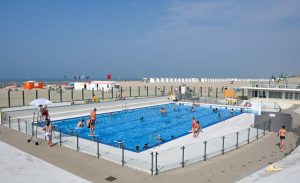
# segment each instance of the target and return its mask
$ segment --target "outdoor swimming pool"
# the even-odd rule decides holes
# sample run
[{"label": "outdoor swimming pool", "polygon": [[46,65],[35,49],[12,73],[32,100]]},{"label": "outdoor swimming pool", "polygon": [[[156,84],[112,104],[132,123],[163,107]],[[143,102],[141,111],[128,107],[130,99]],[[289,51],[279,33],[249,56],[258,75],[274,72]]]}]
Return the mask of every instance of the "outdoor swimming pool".
[{"label": "outdoor swimming pool", "polygon": [[[172,103],[170,104],[160,105],[142,108],[119,111],[111,113],[98,114],[94,132],[95,136],[90,136],[90,130],[85,124],[84,128],[77,128],[76,126],[78,121],[84,118],[85,121],[90,117],[88,116],[53,121],[56,131],[60,131],[63,133],[71,135],[77,135],[81,138],[97,141],[97,139],[101,143],[116,147],[120,147],[118,142],[123,142],[125,149],[136,152],[140,152],[147,149],[188,134],[191,130],[191,118],[194,117],[198,120],[203,128],[213,125],[219,122],[231,118],[230,109],[218,108],[218,112],[213,112],[213,108],[199,106],[195,107],[195,111],[191,110],[191,105],[181,105]],[[162,116],[160,113],[160,107],[166,108],[167,112],[167,116]],[[235,116],[247,111],[234,110],[234,116]],[[147,148],[143,148],[145,144],[147,144]]]}]

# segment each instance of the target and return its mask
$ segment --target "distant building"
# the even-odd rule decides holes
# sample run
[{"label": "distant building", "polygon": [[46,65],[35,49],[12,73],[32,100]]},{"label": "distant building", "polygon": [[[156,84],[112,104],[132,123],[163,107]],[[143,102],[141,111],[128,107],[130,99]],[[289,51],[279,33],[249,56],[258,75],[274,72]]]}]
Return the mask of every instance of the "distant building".
[{"label": "distant building", "polygon": [[264,98],[271,99],[290,100],[299,100],[300,102],[300,85],[283,85],[271,83],[259,83],[261,84],[255,83],[251,83],[250,86],[244,87],[240,87],[248,91],[248,98]]},{"label": "distant building", "polygon": [[119,92],[120,85],[115,81],[93,81],[89,82],[74,82],[74,89],[81,90],[81,89],[92,90],[105,91],[107,92],[112,90],[117,92],[118,90]]}]

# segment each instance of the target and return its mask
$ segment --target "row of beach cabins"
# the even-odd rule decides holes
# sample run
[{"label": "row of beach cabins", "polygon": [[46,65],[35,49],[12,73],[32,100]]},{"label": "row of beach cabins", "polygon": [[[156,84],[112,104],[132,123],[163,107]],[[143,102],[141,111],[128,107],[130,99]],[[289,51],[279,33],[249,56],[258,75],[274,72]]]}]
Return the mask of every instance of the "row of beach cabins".
[{"label": "row of beach cabins", "polygon": [[188,83],[205,82],[246,82],[259,81],[259,82],[270,81],[267,79],[247,79],[229,78],[144,78],[144,82],[149,83]]}]

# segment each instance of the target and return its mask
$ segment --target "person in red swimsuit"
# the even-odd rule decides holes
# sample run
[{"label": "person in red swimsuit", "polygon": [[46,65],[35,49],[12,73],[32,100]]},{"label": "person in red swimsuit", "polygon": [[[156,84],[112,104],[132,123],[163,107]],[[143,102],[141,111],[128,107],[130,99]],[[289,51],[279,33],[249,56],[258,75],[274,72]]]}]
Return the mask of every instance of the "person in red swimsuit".
[{"label": "person in red swimsuit", "polygon": [[48,109],[46,104],[41,110],[42,115],[45,120],[49,120],[49,114]]}]

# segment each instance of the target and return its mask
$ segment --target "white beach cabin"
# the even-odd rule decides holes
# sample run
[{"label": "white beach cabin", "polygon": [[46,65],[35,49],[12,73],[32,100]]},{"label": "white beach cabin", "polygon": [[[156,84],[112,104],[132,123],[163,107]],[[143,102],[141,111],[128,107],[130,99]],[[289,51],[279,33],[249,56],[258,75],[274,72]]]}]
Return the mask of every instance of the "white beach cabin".
[{"label": "white beach cabin", "polygon": [[94,89],[95,90],[108,92],[112,90],[112,87],[115,92],[119,91],[120,87],[120,85],[115,81],[93,81],[89,82],[74,82],[74,89],[81,90],[81,89],[92,90]]}]

